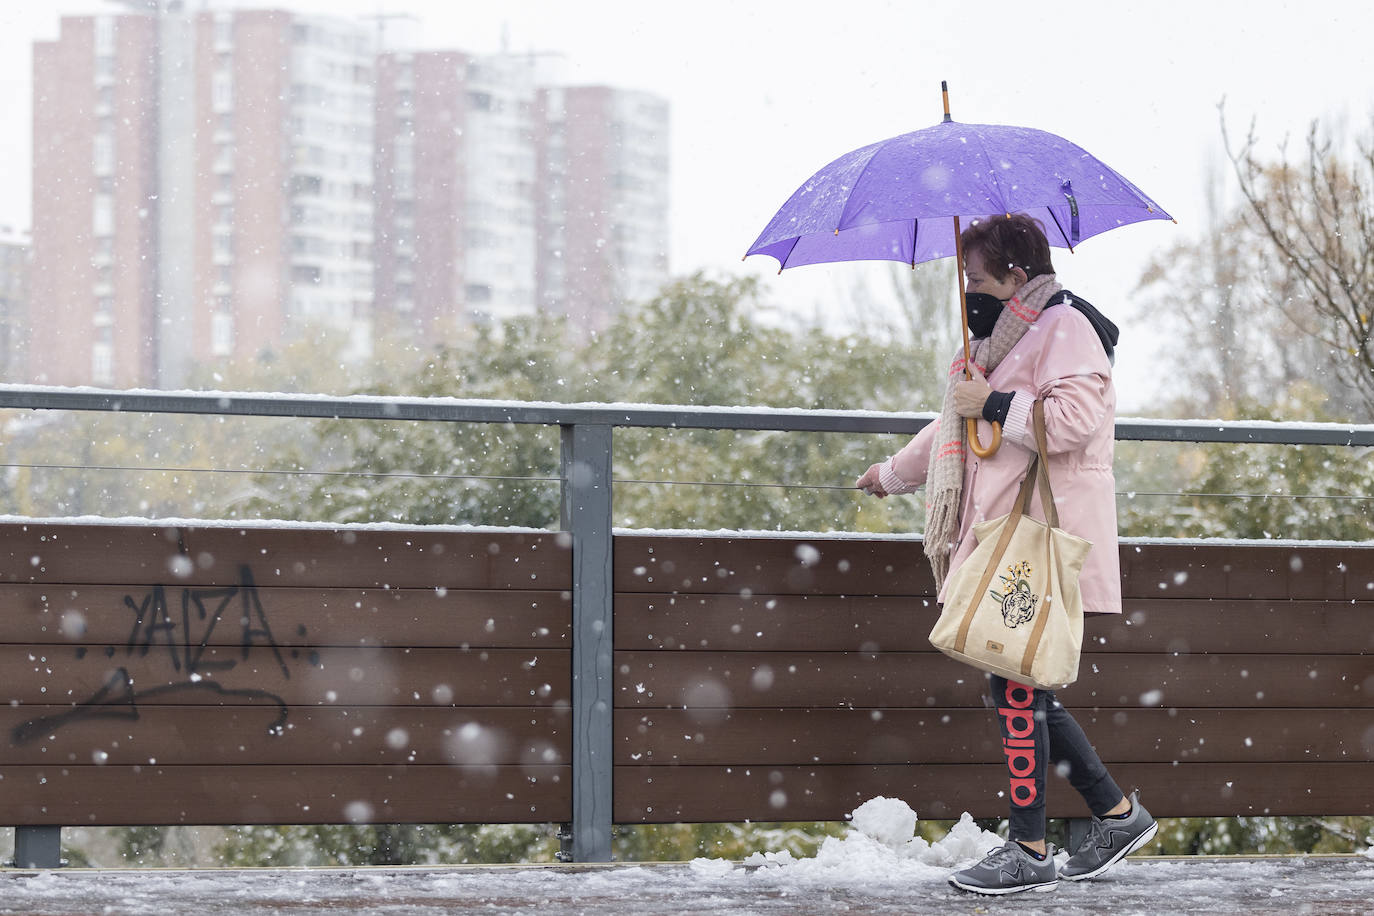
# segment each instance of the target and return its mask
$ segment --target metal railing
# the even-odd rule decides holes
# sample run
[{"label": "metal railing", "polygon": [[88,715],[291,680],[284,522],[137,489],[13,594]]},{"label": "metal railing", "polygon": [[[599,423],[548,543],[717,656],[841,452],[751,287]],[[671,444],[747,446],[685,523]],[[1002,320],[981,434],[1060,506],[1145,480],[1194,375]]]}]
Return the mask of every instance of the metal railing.
[{"label": "metal railing", "polygon": [[[612,695],[612,489],[613,429],[618,428],[702,429],[873,434],[914,434],[934,419],[935,414],[741,407],[701,407],[629,404],[545,403],[355,395],[340,397],[268,393],[127,391],[0,385],[0,408],[333,419],[556,425],[560,430],[560,527],[571,535],[574,563],[572,596],[573,820],[564,845],[574,861],[611,861],[612,811]],[[1255,443],[1374,447],[1374,425],[1188,420],[1119,419],[1115,427],[1118,440],[1206,443]]]},{"label": "metal railing", "polygon": [[[540,425],[778,431],[913,434],[937,417],[932,413],[914,413],[750,407],[725,407],[597,403],[518,402],[489,400],[358,395],[335,397],[303,394],[79,389],[38,386],[0,385],[0,408],[76,410],[243,416],[530,424]],[[1116,421],[1117,440],[1351,446],[1374,447],[1374,424],[1123,418]]]}]

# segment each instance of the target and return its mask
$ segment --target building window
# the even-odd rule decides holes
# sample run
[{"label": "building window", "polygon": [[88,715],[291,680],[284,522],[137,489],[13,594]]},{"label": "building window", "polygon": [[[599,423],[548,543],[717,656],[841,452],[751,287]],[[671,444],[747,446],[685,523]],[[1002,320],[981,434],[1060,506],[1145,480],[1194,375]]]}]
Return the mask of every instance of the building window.
[{"label": "building window", "polygon": [[109,384],[113,382],[113,357],[112,348],[109,343],[103,343],[97,342],[92,345],[92,360],[91,365],[93,381],[98,384]]},{"label": "building window", "polygon": [[224,112],[231,111],[233,107],[233,84],[232,71],[218,71],[213,74],[212,81],[212,98],[213,112]]},{"label": "building window", "polygon": [[216,12],[214,22],[214,37],[216,50],[226,50],[232,47],[233,41],[233,23],[232,14],[227,12]]},{"label": "building window", "polygon": [[112,174],[114,170],[114,148],[113,139],[109,134],[98,133],[93,136],[93,168],[96,176],[107,176]]},{"label": "building window", "polygon": [[292,177],[290,191],[294,195],[301,195],[320,196],[324,190],[324,183],[323,178],[317,175],[297,174]]},{"label": "building window", "polygon": [[112,57],[115,52],[115,30],[116,26],[114,16],[96,16],[94,23],[94,51],[97,56]]},{"label": "building window", "polygon": [[211,330],[211,354],[218,357],[230,356],[233,351],[233,319],[231,314],[224,312],[217,312],[212,315]]},{"label": "building window", "polygon": [[303,283],[317,285],[321,283],[322,279],[322,271],[320,267],[316,265],[297,265],[292,267],[291,278],[293,283]]},{"label": "building window", "polygon": [[99,194],[93,198],[93,234],[97,236],[104,236],[113,234],[113,208],[111,195]]}]

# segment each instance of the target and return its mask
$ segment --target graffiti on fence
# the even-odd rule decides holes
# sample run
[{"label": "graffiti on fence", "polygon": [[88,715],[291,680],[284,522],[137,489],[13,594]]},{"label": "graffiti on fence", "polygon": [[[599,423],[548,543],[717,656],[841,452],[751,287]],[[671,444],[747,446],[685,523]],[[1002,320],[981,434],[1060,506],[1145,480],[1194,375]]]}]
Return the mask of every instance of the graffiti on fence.
[{"label": "graffiti on fence", "polygon": [[[137,598],[125,594],[122,606],[134,614],[131,627],[123,647],[106,646],[105,654],[112,659],[121,654],[129,661],[163,653],[178,676],[169,682],[138,688],[127,664],[117,666],[95,692],[62,713],[30,719],[11,729],[11,742],[19,746],[73,723],[95,719],[139,720],[139,703],[179,694],[203,693],[224,699],[265,701],[276,710],[268,733],[282,735],[287,719],[287,705],[279,695],[261,688],[231,688],[217,682],[214,677],[249,661],[254,654],[270,653],[270,661],[288,680],[292,674],[269,624],[250,567],[242,565],[236,586],[171,590],[172,596],[179,599],[179,613],[166,587],[157,584]],[[229,652],[220,652],[211,641],[217,631],[222,636],[236,626],[235,643]],[[89,648],[77,647],[76,658],[84,658]],[[312,653],[308,661],[318,666],[318,656]]]}]

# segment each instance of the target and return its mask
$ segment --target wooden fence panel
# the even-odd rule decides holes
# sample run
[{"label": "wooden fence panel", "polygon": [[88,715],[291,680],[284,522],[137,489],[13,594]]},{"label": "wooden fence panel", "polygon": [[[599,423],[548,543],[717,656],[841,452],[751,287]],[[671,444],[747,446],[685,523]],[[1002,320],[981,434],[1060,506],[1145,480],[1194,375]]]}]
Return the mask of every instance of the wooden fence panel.
[{"label": "wooden fence panel", "polygon": [[565,766],[350,765],[333,764],[325,766],[161,766],[108,767],[22,766],[5,768],[3,810],[14,823],[74,825],[426,823],[537,823],[565,821],[571,817],[569,782]]},{"label": "wooden fence panel", "polygon": [[0,526],[0,762],[0,821],[16,824],[79,824],[545,821],[570,817],[571,555],[558,534],[410,529],[235,528],[11,523]]},{"label": "wooden fence panel", "polygon": [[[674,822],[765,820],[841,820],[862,803],[878,795],[905,800],[925,819],[956,819],[965,811],[977,817],[1006,817],[1006,770],[999,764],[939,764],[913,763],[899,765],[829,766],[698,766],[669,778],[662,767],[617,767],[615,797],[617,821]],[[1149,809],[1157,816],[1286,816],[1338,811],[1350,815],[1374,815],[1374,801],[1368,793],[1351,792],[1351,764],[1196,763],[1185,766],[1112,761],[1113,776],[1128,792],[1134,785],[1147,789]],[[1051,817],[1086,817],[1090,812],[1065,780],[1051,775],[1046,814]]]},{"label": "wooden fence panel", "polygon": [[290,526],[196,527],[145,525],[89,525],[58,523],[5,523],[0,534],[0,581],[66,584],[164,584],[237,587],[243,583],[243,570],[247,566],[255,586],[330,587],[341,585],[374,588],[422,587],[454,589],[564,589],[571,585],[567,540],[555,534],[408,529],[338,529]]},{"label": "wooden fence panel", "polygon": [[[905,708],[803,709],[619,709],[616,715],[616,764],[630,766],[701,766],[736,759],[760,765],[902,764],[913,760],[933,764],[984,763],[1001,755],[995,716],[992,710],[948,707],[919,710]],[[1372,719],[1367,711],[1352,709],[1305,709],[1264,710],[1176,708],[1074,710],[1075,716],[1103,755],[1112,759],[1146,762],[1338,763],[1374,761],[1374,741],[1365,740]]]},{"label": "wooden fence panel", "polygon": [[[803,651],[823,646],[835,651],[929,652],[928,632],[937,615],[933,598],[908,596],[824,595],[658,595],[650,593],[619,593],[615,598],[617,646],[624,649],[678,649],[735,651]],[[1266,599],[1127,598],[1122,615],[1090,618],[1085,625],[1085,651],[1096,653],[1190,653],[1194,644],[1210,652],[1266,654],[1281,653],[1285,645],[1299,646],[1304,654],[1374,653],[1374,599],[1337,601]]]},{"label": "wooden fence panel", "polygon": [[[571,552],[560,534],[433,530],[9,523],[0,527],[0,815],[10,824],[445,822],[539,822],[571,819]],[[615,543],[613,821],[838,819],[875,794],[903,797],[928,818],[1004,814],[1001,750],[981,675],[934,652],[925,639],[937,612],[929,570],[915,540],[620,535]],[[1123,786],[1144,786],[1157,815],[1373,813],[1367,791],[1374,772],[1374,547],[1162,543],[1122,545],[1125,615],[1089,621],[1080,682],[1062,692]],[[1066,783],[1050,792],[1051,815],[1085,813]]]},{"label": "wooden fence panel", "polygon": [[[436,588],[287,588],[255,587],[256,600],[264,610],[273,640],[280,646],[300,647],[326,645],[361,647],[389,644],[415,647],[469,645],[527,648],[567,648],[569,644],[570,598],[566,591],[510,591]],[[149,614],[152,589],[132,590],[126,586],[80,585],[55,588],[50,584],[0,585],[0,644],[59,643],[79,639],[82,645],[124,646],[145,642],[150,634],[138,623]],[[166,607],[168,619],[152,634],[166,644],[166,623],[185,625],[182,603],[185,598],[198,623],[196,637],[216,646],[240,646],[243,634],[238,616],[219,620],[216,628],[201,627],[200,608],[213,612],[218,588],[164,587],[157,600]]]},{"label": "wooden fence panel", "polygon": [[[984,677],[932,650],[926,637],[938,614],[931,577],[918,543],[905,540],[628,536],[616,539],[616,821],[839,818],[874,794],[903,797],[926,817],[1005,814],[1005,777],[995,716],[984,707]],[[1121,545],[1125,614],[1088,621],[1080,680],[1059,695],[1076,714],[1123,786],[1141,785],[1157,815],[1374,813],[1366,789],[1374,777],[1374,548],[1168,543]],[[1086,814],[1076,793],[1064,782],[1050,792],[1050,814]]]}]

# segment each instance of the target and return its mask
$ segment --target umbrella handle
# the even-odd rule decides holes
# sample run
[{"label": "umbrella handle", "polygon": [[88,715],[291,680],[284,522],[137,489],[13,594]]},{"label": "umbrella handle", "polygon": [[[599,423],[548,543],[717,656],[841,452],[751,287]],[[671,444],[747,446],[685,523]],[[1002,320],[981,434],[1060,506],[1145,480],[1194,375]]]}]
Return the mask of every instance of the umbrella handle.
[{"label": "umbrella handle", "polygon": [[976,418],[966,418],[967,429],[970,448],[978,458],[988,458],[997,452],[1001,443],[1001,424],[996,422],[992,424],[993,433],[990,445],[984,446],[979,440]]},{"label": "umbrella handle", "polygon": [[[955,215],[953,219],[954,240],[955,244],[958,287],[963,334],[964,378],[969,379],[973,377],[970,368],[972,364],[970,355],[968,313],[965,287],[964,256],[959,216]],[[970,448],[978,458],[986,458],[996,453],[1001,445],[1001,424],[996,422],[992,423],[993,433],[991,443],[987,446],[983,446],[978,437],[977,423],[975,418],[967,418],[967,431]]]}]

